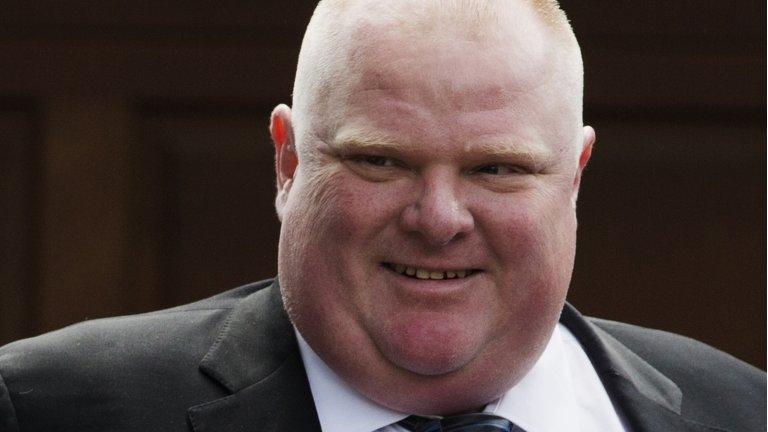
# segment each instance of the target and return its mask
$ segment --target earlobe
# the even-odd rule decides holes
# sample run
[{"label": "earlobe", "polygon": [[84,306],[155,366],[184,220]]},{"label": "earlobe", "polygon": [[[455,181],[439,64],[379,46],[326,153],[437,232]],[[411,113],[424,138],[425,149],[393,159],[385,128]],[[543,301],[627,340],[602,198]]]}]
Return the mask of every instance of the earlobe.
[{"label": "earlobe", "polygon": [[287,202],[287,198],[291,188],[292,184],[292,179],[288,179],[283,185],[282,187],[278,189],[275,200],[275,207],[278,218],[282,223],[284,210]]},{"label": "earlobe", "polygon": [[582,150],[579,159],[579,172],[583,171],[587,164],[591,156],[593,146],[596,140],[596,136],[595,132],[593,128],[589,126],[584,126],[583,131],[583,137]]}]

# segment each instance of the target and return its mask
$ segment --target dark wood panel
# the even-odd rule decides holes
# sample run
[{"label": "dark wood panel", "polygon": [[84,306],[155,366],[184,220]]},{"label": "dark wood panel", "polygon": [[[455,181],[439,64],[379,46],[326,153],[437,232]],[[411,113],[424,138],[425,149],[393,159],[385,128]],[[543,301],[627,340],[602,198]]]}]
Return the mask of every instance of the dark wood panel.
[{"label": "dark wood panel", "polygon": [[[10,25],[42,26],[67,25],[80,27],[98,24],[102,26],[133,26],[194,28],[203,31],[224,33],[228,30],[243,28],[287,28],[301,34],[316,2],[297,0],[258,2],[226,1],[213,4],[198,2],[194,5],[178,0],[159,3],[142,1],[126,2],[112,0],[99,2],[39,0],[34,2],[6,2],[0,22],[6,27]],[[671,36],[716,34],[725,37],[742,37],[746,35],[764,39],[766,4],[758,0],[727,0],[703,4],[696,0],[657,1],[635,2],[630,1],[586,2],[575,0],[562,0],[561,4],[580,33],[585,35],[660,34]]]},{"label": "dark wood panel", "polygon": [[[173,99],[221,99],[233,101],[289,101],[298,50],[259,45],[242,47],[196,46],[53,46],[24,43],[0,43],[0,90],[6,88],[24,94],[42,94],[63,92],[90,94],[122,94]],[[738,52],[726,54],[694,51],[686,53],[632,50],[632,46],[605,48],[586,45],[584,49],[585,60],[586,106],[633,107],[659,107],[672,106],[678,109],[703,107],[744,108],[758,109],[764,106],[765,82],[765,58],[753,52]]]},{"label": "dark wood panel", "polygon": [[[175,13],[163,15],[165,7],[107,2],[96,5],[76,2],[43,6],[21,3],[4,12],[5,25],[0,32],[0,86],[24,94],[53,93],[68,91],[87,93],[116,93],[152,97],[272,101],[289,99],[300,39],[312,8],[310,3],[231,4],[193,8],[166,6]],[[671,104],[681,109],[702,106],[761,108],[764,104],[765,84],[765,5],[761,2],[742,0],[708,4],[706,8],[693,1],[664,2],[611,2],[608,7],[582,2],[563,2],[582,44],[586,68],[586,105],[663,107]]]},{"label": "dark wood panel", "polygon": [[4,4],[4,12],[0,20],[5,25],[49,26],[57,24],[65,24],[75,26],[86,26],[96,24],[103,26],[148,26],[154,28],[162,27],[166,28],[177,27],[191,28],[205,31],[211,29],[222,31],[229,29],[246,28],[254,29],[287,28],[303,30],[317,2],[298,0],[290,0],[261,2],[223,1],[215,3],[198,2],[194,5],[183,1],[167,1],[163,2],[139,1],[128,2],[116,1],[101,1],[97,2],[79,1],[62,2],[54,0],[39,0],[35,2],[16,1]]},{"label": "dark wood panel", "polygon": [[37,189],[35,185],[37,176],[36,156],[37,144],[36,138],[37,118],[31,105],[26,107],[13,103],[5,103],[0,98],[0,209],[0,257],[0,340],[0,345],[15,339],[32,335],[36,328],[35,292],[34,288],[35,238],[36,221],[35,212]]},{"label": "dark wood panel", "polygon": [[262,45],[225,47],[219,46],[174,45],[168,46],[120,46],[102,45],[96,42],[72,45],[59,45],[55,42],[43,43],[7,43],[0,43],[0,90],[7,89],[21,95],[42,95],[77,94],[89,96],[128,95],[139,98],[196,99],[228,100],[233,102],[254,101],[289,100],[298,51]]},{"label": "dark wood panel", "polygon": [[632,45],[606,48],[586,45],[584,49],[585,75],[585,102],[586,106],[637,107],[673,107],[677,109],[687,109],[705,107],[737,108],[748,107],[755,109],[764,107],[765,81],[765,57],[752,52],[738,52],[725,54],[694,50],[683,52],[665,49],[643,51],[634,50]]},{"label": "dark wood panel", "polygon": [[691,36],[699,38],[712,36],[718,38],[741,40],[748,38],[760,39],[764,45],[766,3],[759,0],[727,0],[703,3],[697,0],[647,1],[641,2],[620,0],[616,1],[590,2],[575,0],[560,0],[561,4],[579,34],[589,38],[595,37],[600,38],[631,34],[648,36],[661,35],[673,44],[676,39]]},{"label": "dark wood panel", "polygon": [[681,333],[707,342],[761,367],[765,368],[765,216],[765,131],[762,124],[726,124],[651,122],[633,122],[595,119],[599,140],[583,182],[579,202],[579,246],[570,299],[587,313]]},{"label": "dark wood panel", "polygon": [[197,109],[193,106],[163,109],[146,108],[139,119],[139,141],[135,158],[139,175],[144,178],[136,201],[140,218],[135,225],[144,226],[145,238],[157,239],[153,246],[157,265],[152,263],[152,257],[143,257],[144,265],[136,267],[145,286],[140,289],[158,292],[157,296],[146,295],[145,308],[151,308],[195,300],[247,282],[274,276],[276,272],[276,256],[279,227],[273,205],[274,193],[273,151],[266,130],[270,107],[264,106],[257,110],[236,112],[216,112],[203,104]]},{"label": "dark wood panel", "polygon": [[67,95],[49,99],[45,108],[45,126],[42,140],[41,159],[40,254],[37,304],[40,315],[40,331],[49,330],[86,319],[118,314],[123,311],[128,297],[125,280],[125,259],[127,215],[127,181],[130,175],[127,159],[128,139],[128,116],[127,105],[121,98],[107,97],[99,98]]}]

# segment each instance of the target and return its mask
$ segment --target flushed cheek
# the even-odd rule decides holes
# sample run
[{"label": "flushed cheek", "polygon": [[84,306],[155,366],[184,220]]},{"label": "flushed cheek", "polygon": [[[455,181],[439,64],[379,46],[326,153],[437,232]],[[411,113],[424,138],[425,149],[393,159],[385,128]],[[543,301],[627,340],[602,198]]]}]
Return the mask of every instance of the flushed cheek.
[{"label": "flushed cheek", "polygon": [[305,210],[310,213],[300,216],[309,219],[310,229],[305,229],[303,235],[311,237],[311,244],[306,245],[307,253],[314,261],[312,277],[322,277],[336,282],[332,295],[345,298],[347,305],[354,308],[353,313],[359,313],[360,306],[371,302],[369,289],[372,280],[380,269],[377,261],[381,255],[381,245],[384,241],[383,237],[392,232],[392,226],[396,225],[397,211],[397,204],[402,195],[392,191],[392,187],[385,184],[366,182],[343,170],[328,179],[319,195],[323,198],[315,201],[316,205],[308,206]]},{"label": "flushed cheek", "polygon": [[292,199],[282,227],[280,250],[280,278],[283,283],[285,296],[292,318],[300,320],[300,330],[315,342],[341,338],[354,338],[366,300],[372,268],[371,235],[379,230],[382,223],[377,217],[383,214],[383,208],[374,204],[378,202],[386,202],[386,198],[376,199],[376,193],[368,193],[343,173],[337,173],[319,178],[313,183],[306,180],[297,182],[294,187]]},{"label": "flushed cheek", "polygon": [[372,238],[396,217],[398,202],[402,197],[401,191],[385,183],[375,183],[366,181],[353,174],[340,161],[330,175],[321,174],[307,179],[296,197],[295,217],[303,221],[302,225],[305,229],[304,234],[323,242],[332,241],[323,245],[327,247],[332,244],[336,253],[358,253],[352,249],[364,248],[370,251]]},{"label": "flushed cheek", "polygon": [[495,206],[478,208],[474,213],[476,225],[488,247],[488,251],[493,257],[494,264],[503,268],[515,263],[514,267],[519,269],[521,263],[535,259],[541,249],[546,222],[541,219],[548,217],[533,209],[538,204],[522,199],[517,199],[510,204],[499,200]]},{"label": "flushed cheek", "polygon": [[478,195],[473,205],[476,225],[489,245],[499,264],[511,262],[529,261],[533,262],[553,253],[562,246],[563,236],[570,237],[570,232],[575,230],[573,210],[565,193],[558,190],[550,191],[540,189],[520,192],[501,197]]},{"label": "flushed cheek", "polygon": [[498,200],[495,208],[484,208],[484,211],[476,211],[476,219],[493,257],[497,271],[498,285],[504,302],[519,303],[523,301],[551,301],[558,297],[564,296],[572,266],[575,237],[575,220],[572,208],[559,200],[537,194],[531,194],[506,201]]},{"label": "flushed cheek", "polygon": [[329,186],[334,192],[332,201],[327,203],[327,212],[333,216],[329,221],[330,229],[345,231],[352,242],[366,243],[359,245],[370,248],[370,241],[374,238],[388,225],[394,225],[403,204],[403,192],[409,189],[402,181],[385,182],[372,182],[364,180],[347,171],[343,171],[330,182]]}]

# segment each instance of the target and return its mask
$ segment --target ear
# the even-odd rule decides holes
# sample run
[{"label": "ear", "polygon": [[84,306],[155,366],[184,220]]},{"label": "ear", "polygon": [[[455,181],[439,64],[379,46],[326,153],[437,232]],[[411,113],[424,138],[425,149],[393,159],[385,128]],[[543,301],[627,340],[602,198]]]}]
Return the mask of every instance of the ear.
[{"label": "ear", "polygon": [[284,104],[280,104],[271,113],[269,130],[275,149],[275,163],[277,190],[277,194],[275,203],[278,217],[282,221],[282,215],[291,187],[296,169],[298,165],[298,158],[295,145],[294,133],[291,120],[291,108]]},{"label": "ear", "polygon": [[584,126],[582,130],[583,135],[580,156],[579,156],[577,172],[576,173],[573,184],[573,191],[572,200],[575,205],[580,185],[581,176],[591,157],[593,146],[596,140],[596,135],[594,129],[589,126]]}]

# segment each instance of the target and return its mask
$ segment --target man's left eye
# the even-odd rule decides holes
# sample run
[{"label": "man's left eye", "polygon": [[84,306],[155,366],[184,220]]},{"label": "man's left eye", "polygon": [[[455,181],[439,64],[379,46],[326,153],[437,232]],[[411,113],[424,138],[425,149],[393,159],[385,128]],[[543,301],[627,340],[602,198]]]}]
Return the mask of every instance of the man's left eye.
[{"label": "man's left eye", "polygon": [[480,167],[476,171],[476,172],[493,175],[503,175],[520,174],[526,171],[522,168],[518,166],[504,164],[491,164]]}]

